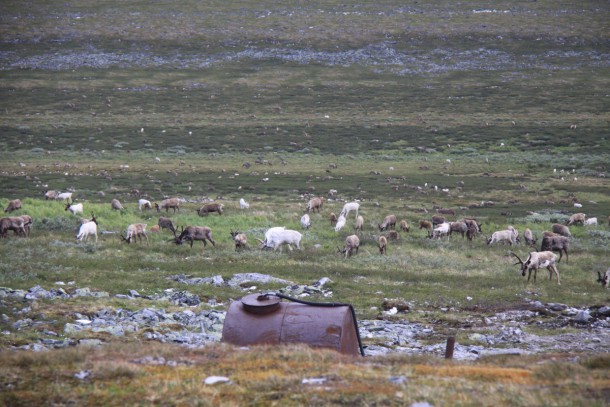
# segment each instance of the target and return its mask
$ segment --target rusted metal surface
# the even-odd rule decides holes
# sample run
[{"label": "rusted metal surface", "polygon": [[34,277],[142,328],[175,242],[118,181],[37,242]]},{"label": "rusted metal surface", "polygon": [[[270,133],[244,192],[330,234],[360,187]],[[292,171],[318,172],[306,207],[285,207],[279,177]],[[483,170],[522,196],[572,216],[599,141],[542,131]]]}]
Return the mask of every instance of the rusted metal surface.
[{"label": "rusted metal surface", "polygon": [[304,343],[314,347],[331,348],[345,354],[359,355],[360,351],[355,322],[349,306],[324,307],[288,302],[283,302],[277,297],[271,295],[266,299],[258,294],[253,294],[245,297],[240,301],[234,301],[230,306],[225,319],[221,341],[241,346],[264,344],[274,345],[296,343]]}]

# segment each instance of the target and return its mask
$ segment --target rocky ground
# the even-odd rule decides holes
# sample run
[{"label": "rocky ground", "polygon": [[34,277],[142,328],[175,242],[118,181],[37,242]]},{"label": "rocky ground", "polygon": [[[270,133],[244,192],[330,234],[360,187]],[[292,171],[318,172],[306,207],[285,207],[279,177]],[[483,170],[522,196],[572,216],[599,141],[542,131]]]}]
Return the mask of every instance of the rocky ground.
[{"label": "rocky ground", "polygon": [[27,69],[58,71],[88,68],[103,69],[114,67],[123,68],[149,68],[200,69],[230,62],[276,60],[282,62],[305,64],[313,63],[328,66],[350,66],[355,65],[370,66],[376,69],[401,75],[429,73],[443,73],[455,71],[488,71],[512,69],[524,70],[531,69],[539,69],[558,70],[571,65],[575,68],[583,64],[593,67],[607,67],[610,56],[598,51],[584,51],[564,50],[526,55],[514,55],[494,49],[480,48],[472,50],[459,50],[450,48],[420,51],[414,50],[408,51],[400,50],[391,42],[384,42],[357,49],[332,52],[305,49],[248,47],[240,51],[211,54],[187,54],[159,55],[147,52],[120,52],[108,51],[91,46],[89,50],[65,50],[34,55],[21,55],[16,51],[0,51],[0,70]]},{"label": "rocky ground", "polygon": [[[40,313],[31,318],[34,302],[44,300],[53,303],[76,297],[110,298],[109,294],[58,282],[56,289],[46,290],[38,286],[26,290],[0,289],[0,301],[5,310],[12,306],[12,314],[2,314],[3,333],[6,338],[26,330],[36,332],[38,337],[34,342],[14,348],[39,351],[80,345],[101,346],[106,342],[99,337],[121,337],[135,334],[144,339],[193,347],[199,347],[211,342],[220,341],[227,305],[211,301],[202,305],[198,296],[185,291],[169,289],[157,295],[143,296],[134,290],[114,297],[131,300],[151,300],[151,306],[132,311],[104,307],[86,315],[75,313],[72,321],[65,324],[62,332],[55,332],[44,328],[55,324]],[[453,358],[466,360],[494,354],[569,353],[606,353],[610,347],[610,307],[599,306],[577,309],[564,304],[530,301],[523,309],[481,313],[451,309],[440,310],[447,313],[467,314],[463,324],[452,330],[458,335]],[[383,304],[379,319],[357,321],[366,356],[396,353],[415,354],[444,355],[446,343],[445,328],[435,323],[408,322],[427,320],[415,314],[425,314],[426,310],[418,310],[417,306],[405,302],[397,304]],[[234,275],[228,282],[220,276],[208,278],[192,278],[182,275],[174,275],[170,279],[189,285],[226,285],[243,287],[244,293],[259,292],[257,285],[273,282],[287,285],[280,292],[291,297],[320,302],[329,302],[333,292],[326,288],[329,279],[324,278],[310,285],[298,285],[263,274],[247,273]],[[180,311],[167,311],[157,306],[160,302]],[[530,333],[532,331],[545,333],[541,335]]]}]

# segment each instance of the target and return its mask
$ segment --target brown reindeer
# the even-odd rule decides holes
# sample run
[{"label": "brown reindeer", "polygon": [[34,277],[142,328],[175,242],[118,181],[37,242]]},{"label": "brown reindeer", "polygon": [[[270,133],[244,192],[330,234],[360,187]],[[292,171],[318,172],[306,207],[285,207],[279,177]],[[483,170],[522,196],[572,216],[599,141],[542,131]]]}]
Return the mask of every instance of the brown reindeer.
[{"label": "brown reindeer", "polygon": [[210,213],[214,213],[215,212],[222,216],[223,212],[223,209],[224,205],[220,203],[205,203],[202,207],[197,210],[198,215],[201,216],[205,216]]},{"label": "brown reindeer", "polygon": [[169,209],[172,208],[174,213],[178,210],[180,209],[180,199],[178,198],[170,198],[162,201],[160,205],[156,203],[155,204],[155,209],[156,207],[158,213],[162,210],[160,209],[165,209],[167,213]]}]

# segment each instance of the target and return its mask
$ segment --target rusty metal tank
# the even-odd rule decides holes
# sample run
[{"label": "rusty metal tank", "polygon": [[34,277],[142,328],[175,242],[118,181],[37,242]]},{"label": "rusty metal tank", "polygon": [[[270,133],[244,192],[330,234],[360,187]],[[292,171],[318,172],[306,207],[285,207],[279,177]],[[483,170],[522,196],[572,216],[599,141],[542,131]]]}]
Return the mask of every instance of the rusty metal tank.
[{"label": "rusty metal tank", "polygon": [[[232,302],[226,315],[221,340],[227,343],[243,346],[262,344],[274,345],[296,343],[304,343],[314,347],[331,348],[345,354],[355,355],[360,354],[364,355],[362,348],[354,311],[350,304],[336,303],[314,303],[303,301],[277,294],[250,294],[237,301]],[[281,299],[287,299],[294,302],[285,302]]]}]

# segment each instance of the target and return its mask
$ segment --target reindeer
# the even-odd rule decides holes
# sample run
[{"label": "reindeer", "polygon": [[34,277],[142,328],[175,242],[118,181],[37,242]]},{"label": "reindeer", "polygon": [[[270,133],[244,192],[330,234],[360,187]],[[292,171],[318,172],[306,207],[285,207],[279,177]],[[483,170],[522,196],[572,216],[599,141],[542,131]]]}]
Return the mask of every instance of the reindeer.
[{"label": "reindeer", "polygon": [[363,228],[364,220],[362,216],[358,214],[355,225],[355,230],[356,234],[359,234],[363,232]]},{"label": "reindeer", "polygon": [[570,225],[577,224],[584,225],[586,219],[586,215],[583,213],[576,213],[572,215],[571,215],[569,219],[566,223],[567,226],[572,226]]},{"label": "reindeer", "polygon": [[111,209],[115,210],[119,210],[119,211],[124,209],[122,205],[118,199],[112,199],[111,204]]},{"label": "reindeer", "polygon": [[560,262],[564,251],[566,255],[566,263],[569,262],[568,253],[570,246],[570,242],[569,238],[564,236],[544,231],[541,246],[541,251],[548,251],[559,252],[560,256],[558,262]]},{"label": "reindeer", "polygon": [[306,206],[307,213],[311,212],[315,212],[317,211],[319,213],[324,203],[324,198],[322,197],[312,197],[308,202]]},{"label": "reindeer", "polygon": [[387,254],[387,247],[388,241],[386,237],[382,235],[378,237],[378,245],[379,251],[381,255],[386,254]]},{"label": "reindeer", "polygon": [[344,254],[346,259],[347,258],[352,256],[351,255],[355,253],[357,254],[359,250],[360,242],[360,241],[357,235],[350,235],[345,238],[344,248],[342,249],[337,248],[339,253]]},{"label": "reindeer", "polygon": [[527,271],[528,273],[528,281],[529,283],[532,271],[534,271],[534,281],[536,281],[536,273],[539,268],[547,268],[549,271],[549,277],[550,281],[554,272],[557,279],[557,284],[560,285],[560,281],[559,272],[556,266],[556,255],[550,251],[543,251],[539,252],[530,252],[525,262],[524,262],[513,252],[510,253],[519,260],[515,265],[521,265],[520,271],[524,277]]},{"label": "reindeer", "polygon": [[382,231],[390,229],[395,229],[396,220],[396,216],[392,214],[386,216],[381,224],[377,224],[380,231]]},{"label": "reindeer", "polygon": [[408,222],[405,220],[401,220],[399,225],[402,232],[408,233],[410,229]]},{"label": "reindeer", "polygon": [[65,209],[65,211],[69,211],[74,215],[76,215],[78,213],[83,213],[83,205],[82,203],[76,204],[67,203]]},{"label": "reindeer", "polygon": [[429,238],[432,237],[433,226],[431,222],[424,220],[420,220],[419,223],[419,229],[425,229],[427,230],[427,234]]},{"label": "reindeer", "polygon": [[469,241],[471,241],[480,233],[482,233],[482,230],[481,225],[476,219],[472,218],[464,218],[463,221],[468,227],[468,231],[467,229],[466,235]]},{"label": "reindeer", "polygon": [[526,244],[530,246],[536,246],[536,242],[537,240],[533,235],[532,231],[528,228],[526,228],[523,234],[525,241]]},{"label": "reindeer", "polygon": [[459,221],[461,222],[450,222],[449,225],[450,225],[449,236],[451,236],[453,232],[460,233],[463,239],[468,232],[468,225],[464,222]]},{"label": "reindeer", "polygon": [[130,224],[127,229],[126,237],[121,236],[121,238],[129,244],[131,241],[136,242],[138,237],[142,240],[143,235],[146,239],[147,245],[149,244],[149,240],[146,231],[147,224],[141,223],[137,223],[135,224]]},{"label": "reindeer", "polygon": [[8,237],[8,231],[13,230],[16,235],[21,235],[26,236],[25,223],[22,217],[7,217],[0,219],[0,237]]},{"label": "reindeer", "polygon": [[92,219],[88,220],[81,224],[78,234],[76,236],[76,241],[87,241],[90,235],[95,235],[95,241],[97,244],[97,229],[98,223],[96,217],[92,212]]},{"label": "reindeer", "polygon": [[186,228],[182,227],[180,235],[173,240],[178,245],[183,244],[185,240],[190,241],[190,247],[193,248],[193,242],[196,240],[202,241],[204,247],[207,246],[206,240],[210,241],[214,247],[215,243],[212,237],[212,232],[210,228],[206,226],[187,226]]},{"label": "reindeer", "polygon": [[156,209],[158,213],[159,212],[164,208],[168,213],[169,208],[172,208],[174,213],[178,210],[180,209],[180,202],[179,198],[170,198],[162,201],[160,205],[156,203],[154,204]]},{"label": "reindeer", "polygon": [[223,209],[224,205],[220,203],[205,203],[202,207],[197,210],[198,215],[201,216],[205,216],[209,213],[211,213],[215,212],[222,216],[223,212]]},{"label": "reindeer", "polygon": [[435,228],[439,225],[447,222],[446,218],[442,216],[436,215],[435,214],[432,218],[432,224],[433,228]]},{"label": "reindeer", "polygon": [[22,203],[20,199],[17,199],[9,201],[7,208],[3,211],[6,213],[9,213],[22,208]]},{"label": "reindeer", "polygon": [[176,236],[177,231],[171,219],[164,217],[159,217],[158,220],[158,227],[161,229],[167,229],[171,231],[173,234],[175,238]]},{"label": "reindeer", "polygon": [[240,249],[247,249],[247,236],[244,234],[238,231],[233,231],[231,228],[230,234],[232,237],[235,243],[235,249],[236,251]]},{"label": "reindeer", "polygon": [[331,226],[335,226],[338,220],[336,214],[333,212],[331,212],[329,216],[329,219]]},{"label": "reindeer", "polygon": [[552,224],[551,229],[553,233],[561,235],[567,237],[571,237],[571,233],[569,229],[566,225],[556,224]]}]

